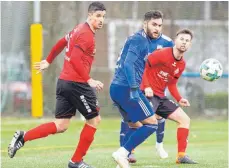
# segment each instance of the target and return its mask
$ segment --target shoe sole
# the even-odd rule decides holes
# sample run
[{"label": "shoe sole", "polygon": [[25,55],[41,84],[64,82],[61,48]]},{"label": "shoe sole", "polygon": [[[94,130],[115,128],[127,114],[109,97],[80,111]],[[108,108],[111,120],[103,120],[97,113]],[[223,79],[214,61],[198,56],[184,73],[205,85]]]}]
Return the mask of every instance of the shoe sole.
[{"label": "shoe sole", "polygon": [[14,146],[20,135],[20,131],[16,131],[14,134],[14,135],[8,147],[8,154],[10,158],[13,158],[15,156],[17,149],[15,152],[14,147]]}]

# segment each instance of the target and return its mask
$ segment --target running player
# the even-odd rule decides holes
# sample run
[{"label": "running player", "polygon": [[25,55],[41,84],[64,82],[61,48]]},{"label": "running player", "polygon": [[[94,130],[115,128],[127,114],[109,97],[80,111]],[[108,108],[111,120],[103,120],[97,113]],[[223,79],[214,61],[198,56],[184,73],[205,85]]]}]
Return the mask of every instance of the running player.
[{"label": "running player", "polygon": [[94,2],[89,5],[88,12],[88,17],[86,22],[78,25],[68,34],[57,42],[46,59],[35,64],[35,69],[39,70],[39,72],[49,67],[49,66],[57,55],[66,47],[66,51],[63,68],[59,77],[56,90],[56,105],[55,120],[51,122],[40,125],[37,127],[26,131],[16,131],[8,148],[8,153],[11,158],[13,158],[18,150],[26,143],[33,140],[46,137],[52,134],[63,133],[68,129],[72,116],[76,114],[76,109],[86,118],[86,122],[81,132],[79,142],[73,155],[68,164],[68,168],[92,168],[82,160],[83,159],[94,139],[94,135],[96,131],[101,119],[99,114],[99,110],[97,98],[93,88],[100,90],[103,88],[103,84],[99,81],[92,79],[89,74],[91,69],[91,67],[95,54],[95,32],[103,27],[104,19],[106,12],[105,6],[100,2]]}]

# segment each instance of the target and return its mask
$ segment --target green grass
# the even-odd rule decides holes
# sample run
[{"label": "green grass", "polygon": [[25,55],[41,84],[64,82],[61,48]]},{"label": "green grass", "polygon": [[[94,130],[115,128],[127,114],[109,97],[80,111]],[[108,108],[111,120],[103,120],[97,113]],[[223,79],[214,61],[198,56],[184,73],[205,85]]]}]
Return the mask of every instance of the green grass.
[{"label": "green grass", "polygon": [[[195,160],[200,163],[197,165],[176,165],[175,162],[176,150],[177,152],[176,143],[176,124],[170,121],[167,122],[166,127],[165,139],[164,140],[165,148],[169,153],[169,158],[164,160],[160,159],[155,152],[154,143],[155,145],[155,135],[153,135],[143,144],[138,147],[135,152],[138,160],[136,164],[132,165],[133,168],[190,168],[224,168],[228,167],[228,125],[227,121],[218,121],[194,120],[192,122],[187,153]],[[2,118],[1,133],[1,153],[2,157],[1,166],[5,168],[66,168],[67,164],[73,153],[79,137],[79,134],[83,125],[83,121],[73,120],[70,127],[67,132],[53,136],[54,135],[47,137],[47,138],[29,142],[21,149],[13,159],[10,159],[7,154],[7,147],[11,139],[14,132],[19,129],[23,130],[27,130],[41,123],[48,121],[43,119],[32,119]],[[119,140],[119,119],[103,119],[96,135],[95,140],[84,160],[90,164],[97,168],[115,168],[116,166],[110,155],[118,148]]]}]

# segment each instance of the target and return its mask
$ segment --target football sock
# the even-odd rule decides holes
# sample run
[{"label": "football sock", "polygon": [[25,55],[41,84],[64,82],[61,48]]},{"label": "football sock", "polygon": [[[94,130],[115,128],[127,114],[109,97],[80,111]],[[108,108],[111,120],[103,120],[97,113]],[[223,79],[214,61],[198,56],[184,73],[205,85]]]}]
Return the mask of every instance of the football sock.
[{"label": "football sock", "polygon": [[129,128],[128,132],[126,134],[124,139],[123,140],[123,145],[128,141],[130,137],[137,129],[135,128]]},{"label": "football sock", "polygon": [[46,137],[51,134],[55,134],[57,131],[57,130],[56,126],[54,122],[49,122],[51,123],[46,123],[41,125],[26,132],[24,136],[24,142],[34,140],[40,138]]},{"label": "football sock", "polygon": [[157,143],[162,143],[163,141],[164,136],[165,124],[165,119],[163,118],[161,119],[159,119],[158,122],[158,128],[156,132]]},{"label": "football sock", "polygon": [[189,130],[190,129],[184,128],[178,128],[177,131],[177,135],[178,149],[178,153],[185,153],[187,145]]},{"label": "football sock", "polygon": [[137,129],[134,132],[130,137],[126,143],[125,143],[123,147],[128,151],[131,152],[131,150],[136,148],[137,146],[143,142],[152,134],[156,131],[158,126],[156,125],[158,124],[146,124],[141,127]]},{"label": "football sock", "polygon": [[78,162],[82,161],[82,160],[89,148],[94,139],[94,135],[96,131],[96,128],[93,127],[87,124],[85,124],[84,127],[81,132],[79,142],[74,154],[73,155],[71,159],[74,162]]},{"label": "football sock", "polygon": [[121,121],[120,137],[120,146],[123,146],[125,137],[127,132],[129,131],[129,128],[128,123],[127,123],[123,121]]}]

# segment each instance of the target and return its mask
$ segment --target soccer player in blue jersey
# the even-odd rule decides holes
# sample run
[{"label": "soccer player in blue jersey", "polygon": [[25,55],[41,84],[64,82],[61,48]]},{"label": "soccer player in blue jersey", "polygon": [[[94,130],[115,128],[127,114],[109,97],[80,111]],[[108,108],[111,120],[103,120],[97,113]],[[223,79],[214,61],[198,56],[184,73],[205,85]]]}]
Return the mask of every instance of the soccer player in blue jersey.
[{"label": "soccer player in blue jersey", "polygon": [[[115,152],[112,155],[113,158],[121,168],[128,168],[129,166],[128,156],[131,152],[132,148],[133,149],[143,142],[152,134],[156,131],[158,126],[156,117],[153,111],[149,102],[145,96],[140,90],[139,86],[140,86],[145,65],[145,61],[149,53],[150,53],[159,47],[161,48],[166,41],[162,38],[161,31],[163,19],[162,13],[159,11],[153,11],[145,13],[144,22],[143,29],[128,38],[124,46],[120,56],[117,62],[114,78],[110,87],[110,95],[113,101],[119,109],[124,121],[127,122],[130,128],[125,137],[122,141],[121,147]],[[172,43],[169,39],[166,43]]]},{"label": "soccer player in blue jersey", "polygon": [[[162,29],[163,19],[163,14],[159,11],[150,11],[145,14],[145,18],[150,18],[150,22],[147,24],[151,24],[152,32],[153,32],[151,38],[150,36],[150,41],[148,49],[149,53],[150,53],[158,49],[166,47],[173,47],[174,45],[173,41],[168,37],[165,35],[161,33]],[[168,157],[168,153],[164,150],[163,145],[164,131],[165,123],[165,119],[159,116],[156,116],[158,121],[158,128],[156,132],[157,141],[156,144],[156,148],[157,152],[161,159],[162,158],[166,158]],[[128,121],[121,120],[120,141],[120,146],[122,146],[125,140],[125,138],[128,138],[129,134],[128,132],[131,131],[128,125]],[[133,153],[132,152],[129,156],[129,160],[132,164],[136,162],[136,160]],[[146,89],[145,94],[147,97],[151,94],[147,92],[148,91]],[[126,44],[122,50],[126,50],[125,47],[129,47]],[[150,30],[146,29],[146,34],[148,30],[149,31]],[[118,64],[116,65],[119,65],[119,61]]]}]

